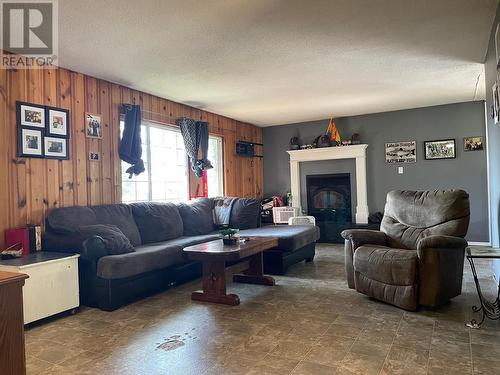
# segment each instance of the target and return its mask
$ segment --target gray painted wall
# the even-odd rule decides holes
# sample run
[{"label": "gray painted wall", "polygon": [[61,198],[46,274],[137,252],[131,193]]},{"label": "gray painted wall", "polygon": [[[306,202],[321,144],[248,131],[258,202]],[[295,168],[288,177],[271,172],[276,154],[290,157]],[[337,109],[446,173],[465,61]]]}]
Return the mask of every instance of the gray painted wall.
[{"label": "gray painted wall", "polygon": [[[487,116],[488,142],[488,149],[490,165],[489,173],[490,183],[490,201],[491,215],[492,237],[492,246],[496,247],[500,246],[500,221],[499,217],[500,205],[500,124],[494,124],[492,117],[492,106],[493,102],[491,89],[497,77],[495,40],[494,37],[497,23],[500,22],[500,6],[496,13],[496,18],[491,32],[488,51],[486,56],[485,65],[486,100]],[[495,262],[495,272],[500,278],[500,262]]]},{"label": "gray painted wall", "polygon": [[[471,241],[489,242],[487,188],[486,151],[463,152],[463,136],[485,136],[484,103],[480,101],[357,116],[336,119],[341,136],[348,138],[354,133],[360,133],[362,143],[367,143],[367,173],[368,203],[370,212],[383,211],[387,192],[394,189],[414,189],[419,190],[461,188],[470,193],[471,205],[471,223],[467,238]],[[290,138],[298,135],[303,143],[311,143],[316,136],[325,132],[329,120],[312,121],[264,128],[263,134],[264,152],[264,191],[266,196],[286,193],[290,188],[289,158],[287,152]],[[397,174],[397,166],[386,164],[384,154],[385,143],[389,142],[417,140],[417,163],[404,165],[404,175]],[[425,160],[423,152],[423,140],[456,138],[457,159],[439,160]],[[354,177],[355,167],[353,160],[302,163],[301,176],[304,188],[306,174],[339,173],[350,172]],[[352,187],[355,188],[355,181],[351,178]]]}]

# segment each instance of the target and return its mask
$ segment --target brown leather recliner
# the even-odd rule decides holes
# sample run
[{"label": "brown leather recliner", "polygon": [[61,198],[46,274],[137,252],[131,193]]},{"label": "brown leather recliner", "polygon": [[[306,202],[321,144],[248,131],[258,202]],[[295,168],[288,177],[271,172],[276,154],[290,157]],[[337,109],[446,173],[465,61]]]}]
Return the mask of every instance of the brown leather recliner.
[{"label": "brown leather recliner", "polygon": [[418,305],[436,307],[461,294],[464,258],[464,251],[468,244],[464,237],[467,232],[470,218],[469,197],[464,190],[437,190],[433,191],[392,191],[388,193],[385,209],[380,231],[352,229],[343,231],[342,235],[345,240],[345,262],[348,286],[355,289],[359,292],[407,310],[416,310]]}]

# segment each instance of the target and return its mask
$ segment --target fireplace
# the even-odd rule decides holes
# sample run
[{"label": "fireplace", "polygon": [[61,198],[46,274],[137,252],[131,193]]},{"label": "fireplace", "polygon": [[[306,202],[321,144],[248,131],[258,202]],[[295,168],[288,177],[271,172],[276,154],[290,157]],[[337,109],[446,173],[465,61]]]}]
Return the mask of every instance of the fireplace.
[{"label": "fireplace", "polygon": [[[307,196],[308,202],[308,214],[315,216],[317,224],[320,228],[321,236],[319,242],[343,243],[341,232],[346,229],[379,229],[379,224],[369,223],[368,218],[369,214],[367,200],[366,167],[366,152],[367,144],[356,145],[287,151],[290,157],[290,176],[293,207],[302,207],[301,194],[300,163],[305,162],[327,160],[348,159],[355,158],[356,165],[355,191],[351,192],[350,175],[336,175],[306,176],[306,183],[308,190]],[[355,216],[351,211],[351,193],[356,195],[356,203]],[[324,186],[327,183],[335,186]],[[316,190],[316,194],[311,191]]]},{"label": "fireplace", "polygon": [[340,224],[352,223],[351,196],[351,185],[349,172],[339,174],[315,175],[306,176],[307,199],[308,215],[314,216],[319,226],[325,222]]}]

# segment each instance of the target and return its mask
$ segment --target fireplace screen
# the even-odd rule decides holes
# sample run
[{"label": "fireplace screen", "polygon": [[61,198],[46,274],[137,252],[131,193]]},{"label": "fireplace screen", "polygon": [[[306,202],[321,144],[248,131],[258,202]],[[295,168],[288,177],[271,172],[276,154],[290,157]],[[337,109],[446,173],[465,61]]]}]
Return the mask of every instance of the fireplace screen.
[{"label": "fireplace screen", "polygon": [[312,175],[306,176],[308,214],[316,217],[316,221],[331,221],[337,223],[347,223],[352,221],[351,204],[351,194],[350,173],[342,174]]}]

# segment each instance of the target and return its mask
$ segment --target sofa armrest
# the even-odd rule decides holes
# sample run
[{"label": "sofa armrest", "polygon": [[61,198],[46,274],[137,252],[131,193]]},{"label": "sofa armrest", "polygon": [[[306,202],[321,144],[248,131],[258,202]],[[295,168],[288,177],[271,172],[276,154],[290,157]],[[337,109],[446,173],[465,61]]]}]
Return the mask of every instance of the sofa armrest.
[{"label": "sofa armrest", "polygon": [[428,249],[433,248],[431,249],[449,248],[464,249],[468,246],[468,242],[464,239],[460,237],[447,236],[443,235],[433,235],[421,239],[417,244],[417,251]]},{"label": "sofa armrest", "polygon": [[370,244],[386,246],[387,244],[387,238],[385,233],[380,231],[363,229],[350,229],[348,230],[344,230],[341,234],[344,239],[351,241],[354,250],[361,246],[365,244]]},{"label": "sofa armrest", "polygon": [[99,236],[93,236],[83,241],[81,255],[84,258],[92,262],[97,262],[98,259],[104,256],[108,255],[104,240]]}]

